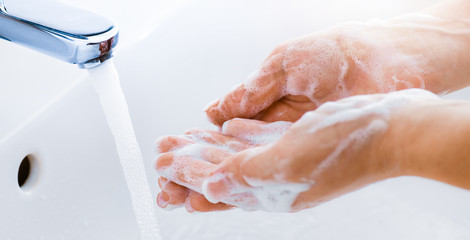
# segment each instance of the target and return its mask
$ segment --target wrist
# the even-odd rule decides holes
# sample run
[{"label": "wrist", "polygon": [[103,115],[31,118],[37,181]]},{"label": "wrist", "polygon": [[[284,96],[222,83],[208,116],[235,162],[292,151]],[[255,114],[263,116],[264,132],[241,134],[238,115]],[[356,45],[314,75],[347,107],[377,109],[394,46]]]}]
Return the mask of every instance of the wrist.
[{"label": "wrist", "polygon": [[470,187],[470,181],[467,175],[470,165],[470,150],[469,146],[470,142],[470,103],[466,102],[449,101],[442,100],[438,101],[433,101],[413,103],[393,114],[390,120],[390,127],[386,134],[386,152],[392,165],[395,169],[395,175],[411,175],[429,178],[459,186]]},{"label": "wrist", "polygon": [[383,136],[380,146],[378,150],[379,159],[385,159],[387,163],[387,167],[385,170],[391,178],[392,177],[407,175],[415,175],[415,169],[419,167],[421,157],[419,153],[422,152],[422,139],[425,138],[424,134],[429,126],[429,122],[433,122],[432,117],[433,113],[428,110],[433,109],[439,104],[434,101],[424,101],[422,102],[412,103],[402,108],[395,110],[390,116],[388,129]]}]

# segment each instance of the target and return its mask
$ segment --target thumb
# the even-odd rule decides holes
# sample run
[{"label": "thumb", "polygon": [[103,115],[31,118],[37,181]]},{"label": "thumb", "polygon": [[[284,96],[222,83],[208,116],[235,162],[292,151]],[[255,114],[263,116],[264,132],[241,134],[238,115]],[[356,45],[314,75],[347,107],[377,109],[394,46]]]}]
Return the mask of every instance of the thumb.
[{"label": "thumb", "polygon": [[267,173],[273,170],[272,164],[268,164],[265,160],[263,147],[256,147],[245,151],[244,151],[234,157],[219,165],[217,170],[213,172],[210,176],[206,178],[202,184],[202,192],[208,201],[215,203],[221,202],[239,207],[246,210],[255,210],[262,209],[257,192],[260,188],[256,185],[251,185],[253,178],[257,182],[266,180],[270,181],[272,175]]},{"label": "thumb", "polygon": [[282,64],[282,55],[280,52],[279,54],[273,55],[265,62],[260,70],[251,74],[246,82],[240,85],[235,88],[225,96],[209,106],[205,111],[210,121],[216,125],[221,126],[224,122],[233,118],[252,118],[275,102],[283,97],[284,93],[283,83],[285,82],[285,73]]},{"label": "thumb", "polygon": [[204,181],[202,185],[202,192],[206,199],[213,203],[221,202],[238,207],[245,210],[260,210],[280,212],[286,212],[291,211],[294,203],[300,193],[306,191],[311,187],[311,183],[294,182],[289,180],[289,174],[288,166],[284,164],[282,159],[275,159],[276,153],[272,149],[261,147],[256,147],[245,151],[227,164],[223,164],[207,178]]},{"label": "thumb", "polygon": [[202,187],[202,193],[207,200],[212,203],[215,204],[223,203],[235,206],[245,210],[255,210],[259,209],[259,203],[256,197],[252,191],[252,187],[245,182],[242,178],[238,178],[243,176],[233,172],[223,171],[219,171],[209,177],[203,182]]}]

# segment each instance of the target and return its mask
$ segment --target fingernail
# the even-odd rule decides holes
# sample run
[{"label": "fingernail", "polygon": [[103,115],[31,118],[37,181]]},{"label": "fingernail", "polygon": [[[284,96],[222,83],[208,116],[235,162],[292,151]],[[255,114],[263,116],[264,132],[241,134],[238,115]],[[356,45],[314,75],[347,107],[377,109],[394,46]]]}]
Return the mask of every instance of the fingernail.
[{"label": "fingernail", "polygon": [[167,195],[167,200],[164,199],[163,195],[164,195],[163,193],[159,193],[157,196],[157,205],[162,208],[166,208],[168,206],[168,202],[169,198]]}]

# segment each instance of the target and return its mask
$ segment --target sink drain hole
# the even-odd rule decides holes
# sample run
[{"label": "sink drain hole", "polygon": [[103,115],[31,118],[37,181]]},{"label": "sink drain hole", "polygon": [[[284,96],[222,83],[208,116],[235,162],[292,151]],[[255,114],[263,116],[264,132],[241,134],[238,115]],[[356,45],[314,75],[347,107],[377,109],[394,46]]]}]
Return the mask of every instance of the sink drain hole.
[{"label": "sink drain hole", "polygon": [[18,184],[21,189],[25,191],[29,189],[33,182],[33,178],[35,178],[36,172],[36,165],[34,157],[30,155],[27,155],[21,162],[18,171],[18,175],[17,180],[18,178]]}]

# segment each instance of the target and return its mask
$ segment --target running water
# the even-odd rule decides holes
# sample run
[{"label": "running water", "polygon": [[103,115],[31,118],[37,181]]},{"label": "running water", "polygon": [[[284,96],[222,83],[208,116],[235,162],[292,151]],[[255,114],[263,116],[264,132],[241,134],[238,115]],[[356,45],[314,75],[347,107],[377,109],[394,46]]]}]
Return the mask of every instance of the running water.
[{"label": "running water", "polygon": [[140,240],[161,240],[159,229],[156,218],[153,200],[147,179],[142,156],[136,138],[131,120],[129,114],[127,104],[120,85],[118,74],[111,59],[102,64],[98,67],[89,69],[89,76],[96,91],[99,95],[102,107],[106,116],[107,121],[115,140],[117,150],[131,197],[132,205],[140,232]]}]

